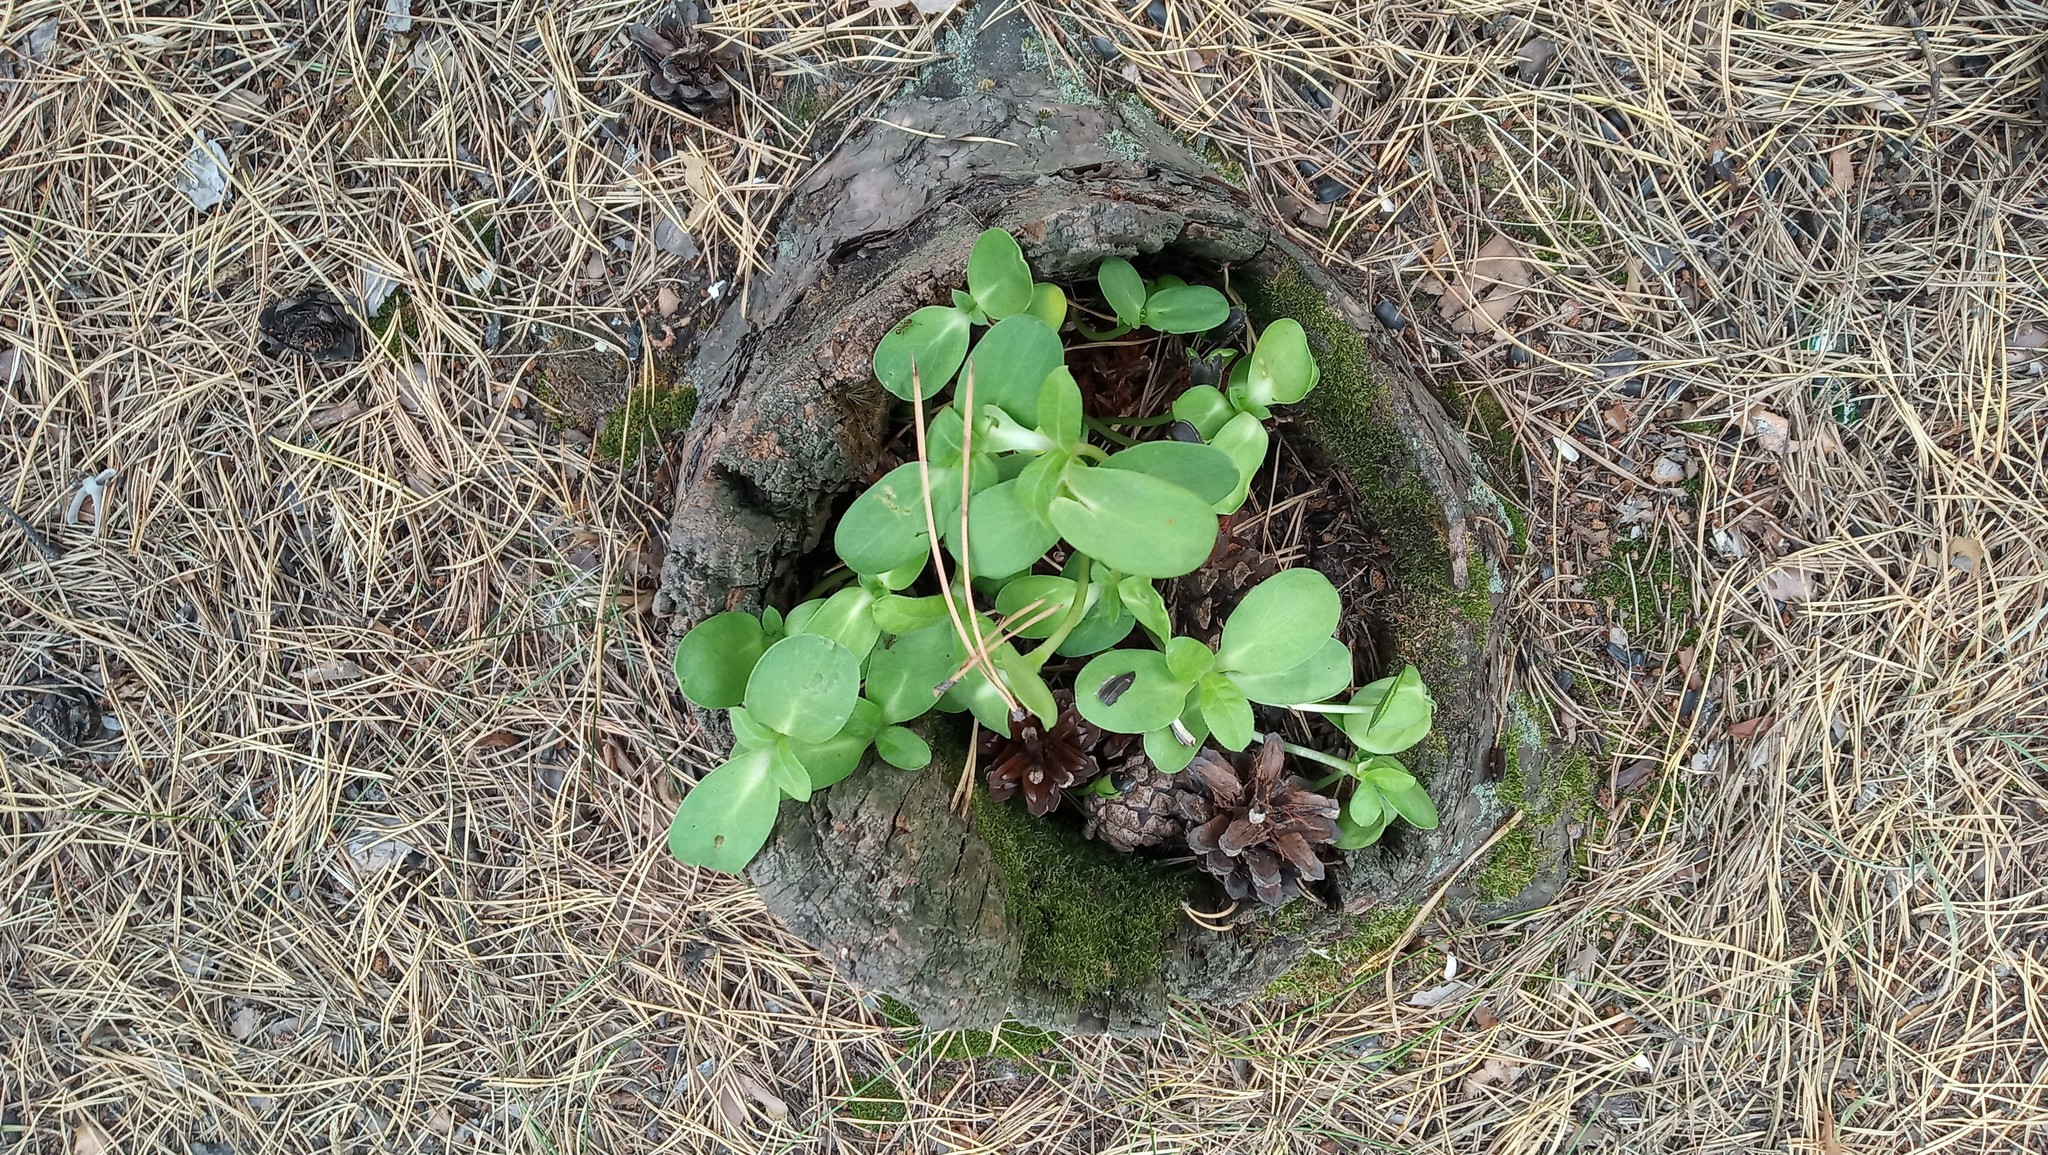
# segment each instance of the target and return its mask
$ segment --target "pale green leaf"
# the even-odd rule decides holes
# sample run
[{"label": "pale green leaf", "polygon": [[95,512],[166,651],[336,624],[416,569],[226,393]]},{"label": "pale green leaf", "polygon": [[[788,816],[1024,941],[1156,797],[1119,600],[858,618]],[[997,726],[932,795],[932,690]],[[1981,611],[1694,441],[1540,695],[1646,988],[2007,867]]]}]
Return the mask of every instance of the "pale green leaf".
[{"label": "pale green leaf", "polygon": [[957,308],[930,306],[918,309],[896,325],[881,339],[874,353],[873,366],[877,378],[893,395],[906,400],[911,398],[913,361],[919,390],[926,399],[943,389],[956,373],[967,353],[971,324],[969,316]]},{"label": "pale green leaf", "polygon": [[1015,238],[1002,228],[990,228],[981,233],[971,250],[967,272],[969,292],[988,318],[998,320],[1026,310],[1032,304],[1033,286],[1030,272]]},{"label": "pale green leaf", "polygon": [[764,653],[749,677],[745,703],[751,717],[760,725],[803,742],[821,743],[840,731],[853,712],[861,682],[860,663],[850,651],[831,639],[812,634],[795,634],[778,641]]},{"label": "pale green leaf", "polygon": [[1185,488],[1146,474],[1120,469],[1070,468],[1065,476],[1068,495],[1053,500],[1049,515],[1060,533],[1072,546],[1119,572],[1153,578],[1179,577],[1198,568],[1214,549],[1218,523],[1211,505]]},{"label": "pale green leaf", "polygon": [[674,673],[685,698],[702,708],[727,708],[742,702],[748,677],[767,645],[762,623],[755,615],[731,610],[705,619],[686,633],[678,645],[674,660]]},{"label": "pale green leaf", "polygon": [[1140,733],[1165,727],[1180,714],[1192,685],[1171,675],[1163,655],[1153,650],[1122,649],[1105,652],[1091,659],[1075,678],[1075,707],[1084,719],[1104,729],[1120,733]]},{"label": "pale green leaf", "polygon": [[751,750],[725,762],[705,776],[682,800],[668,833],[669,852],[683,863],[738,875],[767,841],[777,815],[782,793],[771,770],[773,749]]},{"label": "pale green leaf", "polygon": [[1225,624],[1218,649],[1218,667],[1226,671],[1261,675],[1283,672],[1308,660],[1333,636],[1342,610],[1341,600],[1333,584],[1320,571],[1304,566],[1282,571],[1260,583],[1243,596]]}]

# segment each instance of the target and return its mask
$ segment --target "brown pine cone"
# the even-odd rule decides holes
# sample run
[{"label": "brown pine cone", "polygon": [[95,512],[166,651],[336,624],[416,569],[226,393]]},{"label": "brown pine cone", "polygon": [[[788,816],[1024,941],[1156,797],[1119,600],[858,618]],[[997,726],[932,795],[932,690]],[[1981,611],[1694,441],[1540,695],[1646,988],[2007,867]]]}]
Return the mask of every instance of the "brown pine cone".
[{"label": "brown pine cone", "polygon": [[1081,800],[1087,817],[1083,835],[1100,840],[1114,849],[1126,853],[1167,842],[1180,836],[1184,828],[1176,798],[1179,788],[1174,777],[1157,772],[1143,752],[1141,739],[1135,735],[1112,735],[1104,744],[1103,757],[1110,762],[1109,773],[1119,792],[1113,796],[1087,795]]},{"label": "brown pine cone", "polygon": [[1059,808],[1063,790],[1087,782],[1100,772],[1092,752],[1101,732],[1081,719],[1068,702],[1064,702],[1055,726],[1049,731],[1029,712],[1020,720],[1012,719],[1010,739],[984,747],[983,755],[989,766],[986,778],[991,798],[1001,802],[1022,791],[1031,814],[1042,817]]},{"label": "brown pine cone", "polygon": [[264,309],[258,317],[262,351],[273,356],[284,350],[296,352],[316,361],[346,360],[357,355],[361,342],[361,328],[341,300],[331,293],[315,286],[298,296],[277,299]]},{"label": "brown pine cone", "polygon": [[1299,777],[1283,775],[1285,755],[1279,735],[1269,735],[1256,756],[1230,758],[1208,747],[1199,752],[1183,775],[1187,782],[1175,800],[1187,824],[1186,841],[1204,868],[1220,879],[1233,899],[1256,897],[1274,906],[1299,892],[1302,881],[1321,881],[1325,869],[1314,848],[1336,841],[1338,802],[1316,793]]},{"label": "brown pine cone", "polygon": [[653,26],[635,23],[625,29],[648,70],[648,92],[692,113],[704,113],[729,102],[733,93],[727,72],[738,68],[738,55],[730,45],[714,45],[697,27],[707,15],[693,0],[681,0],[662,15]]}]

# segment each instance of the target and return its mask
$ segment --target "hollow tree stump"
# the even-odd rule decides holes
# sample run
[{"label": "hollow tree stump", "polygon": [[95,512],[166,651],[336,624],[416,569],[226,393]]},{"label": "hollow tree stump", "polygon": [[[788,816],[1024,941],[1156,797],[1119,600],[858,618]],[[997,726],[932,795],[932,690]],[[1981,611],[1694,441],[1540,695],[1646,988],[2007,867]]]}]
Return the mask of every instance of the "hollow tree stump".
[{"label": "hollow tree stump", "polygon": [[[1170,997],[1229,1004],[1255,995],[1367,910],[1411,907],[1431,896],[1528,800],[1548,796],[1556,772],[1533,725],[1509,723],[1503,684],[1511,651],[1496,609],[1507,523],[1458,427],[1365,310],[1249,207],[1243,195],[1156,124],[1062,97],[1062,88],[1032,66],[1028,29],[1016,19],[985,25],[968,15],[972,48],[846,143],[792,198],[772,268],[708,333],[691,368],[700,403],[683,445],[660,610],[675,614],[675,634],[714,612],[792,602],[794,566],[819,546],[832,512],[880,455],[893,400],[871,378],[870,353],[892,323],[961,284],[974,237],[990,224],[1011,229],[1040,280],[1083,278],[1109,255],[1226,274],[1258,324],[1289,315],[1304,323],[1325,381],[1296,412],[1307,433],[1368,497],[1367,517],[1392,553],[1396,587],[1384,612],[1387,655],[1419,665],[1438,702],[1436,734],[1408,757],[1444,818],[1436,832],[1401,829],[1332,869],[1337,908],[1299,901],[1282,912],[1238,911],[1227,933],[1200,928],[1168,904],[1153,959],[1122,959],[1098,977],[1048,981],[1025,877],[993,851],[986,808],[963,820],[947,807],[964,757],[964,720],[933,715],[934,765],[912,775],[873,762],[805,805],[786,801],[774,836],[749,871],[770,910],[862,986],[900,997],[932,1027],[990,1026],[1008,1017],[1069,1030],[1156,1032]],[[1491,904],[1501,909],[1547,898],[1565,858],[1564,819],[1525,823],[1519,852],[1544,865],[1514,878],[1521,894]],[[1198,880],[1132,862],[1175,888]],[[1514,798],[1496,781],[1504,748]]]}]

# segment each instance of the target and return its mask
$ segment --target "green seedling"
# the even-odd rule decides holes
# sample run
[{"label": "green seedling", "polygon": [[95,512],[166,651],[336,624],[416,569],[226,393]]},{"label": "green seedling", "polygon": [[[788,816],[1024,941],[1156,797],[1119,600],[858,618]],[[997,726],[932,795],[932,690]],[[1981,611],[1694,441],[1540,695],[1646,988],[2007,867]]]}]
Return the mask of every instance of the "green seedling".
[{"label": "green seedling", "polygon": [[[1253,704],[1328,711],[1362,751],[1357,762],[1289,747],[1358,781],[1343,821],[1346,838],[1376,838],[1392,817],[1434,826],[1429,797],[1392,756],[1427,733],[1431,705],[1412,668],[1335,702],[1351,683],[1352,655],[1335,636],[1342,602],[1328,579],[1313,569],[1284,570],[1245,594],[1213,648],[1174,633],[1157,582],[1193,572],[1214,550],[1220,515],[1239,509],[1268,451],[1271,407],[1301,400],[1319,377],[1299,324],[1273,322],[1243,356],[1220,350],[1205,361],[1211,384],[1188,389],[1165,416],[1125,418],[1138,427],[1185,420],[1201,439],[1133,441],[1088,418],[1060,336],[1070,301],[1061,287],[1034,282],[1015,238],[994,228],[978,237],[952,305],[918,308],[880,339],[872,360],[877,381],[913,409],[919,454],[858,494],[832,529],[838,588],[787,610],[716,614],[686,633],[674,657],[677,682],[692,704],[729,712],[733,753],[687,794],[670,829],[669,849],[685,863],[738,872],[766,842],[783,798],[802,800],[850,775],[869,753],[898,768],[922,769],[932,750],[908,725],[932,711],[965,712],[999,734],[1028,716],[1051,728],[1059,711],[1044,672],[1053,658],[1088,659],[1073,683],[1077,711],[1100,727],[1139,735],[1160,770],[1183,770],[1205,740],[1238,751],[1255,741]],[[1148,283],[1127,260],[1104,261],[1095,282],[1117,325],[1092,339],[1111,339],[1141,328],[1179,335],[1214,330],[1230,313],[1223,293],[1167,275]],[[950,402],[926,406],[951,387]]]}]

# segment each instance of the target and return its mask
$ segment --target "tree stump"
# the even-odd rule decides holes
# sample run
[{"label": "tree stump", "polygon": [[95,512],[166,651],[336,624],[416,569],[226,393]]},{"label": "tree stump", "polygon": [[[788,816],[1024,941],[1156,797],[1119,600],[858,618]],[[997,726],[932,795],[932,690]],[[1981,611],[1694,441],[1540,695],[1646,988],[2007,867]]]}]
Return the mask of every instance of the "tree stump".
[{"label": "tree stump", "polygon": [[[1293,417],[1326,458],[1350,472],[1397,580],[1375,623],[1379,662],[1414,661],[1438,698],[1436,732],[1407,759],[1443,814],[1437,831],[1400,828],[1332,868],[1334,903],[1234,912],[1222,933],[1191,922],[1181,904],[1209,901],[1206,877],[1123,856],[980,796],[968,819],[948,809],[965,752],[965,720],[933,714],[934,765],[914,774],[871,763],[806,804],[785,802],[775,835],[748,871],[771,911],[862,986],[898,997],[933,1027],[988,1027],[1008,1018],[1070,1031],[1157,1032],[1171,997],[1228,1005],[1257,995],[1319,947],[1358,933],[1363,916],[1410,913],[1456,875],[1451,898],[1500,911],[1546,899],[1568,861],[1562,763],[1545,757],[1541,733],[1503,692],[1511,649],[1497,608],[1513,519],[1484,483],[1462,432],[1372,316],[1248,206],[1241,192],[1158,125],[1090,101],[1081,85],[1055,81],[1021,19],[981,22],[986,8],[969,14],[965,50],[850,140],[798,191],[782,224],[775,266],[708,332],[690,371],[700,402],[684,443],[659,611],[675,614],[675,635],[712,613],[794,601],[794,573],[881,453],[893,401],[871,377],[870,353],[892,323],[961,284],[974,237],[990,224],[1012,230],[1040,280],[1081,279],[1110,255],[1227,278],[1257,324],[1292,316],[1306,327],[1324,379]],[[1522,823],[1481,862],[1474,855],[1517,810]]]}]

